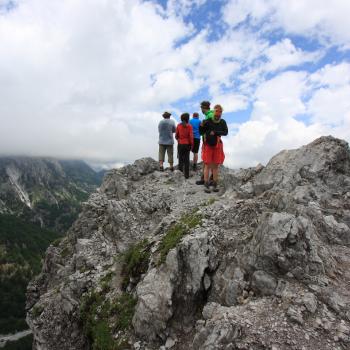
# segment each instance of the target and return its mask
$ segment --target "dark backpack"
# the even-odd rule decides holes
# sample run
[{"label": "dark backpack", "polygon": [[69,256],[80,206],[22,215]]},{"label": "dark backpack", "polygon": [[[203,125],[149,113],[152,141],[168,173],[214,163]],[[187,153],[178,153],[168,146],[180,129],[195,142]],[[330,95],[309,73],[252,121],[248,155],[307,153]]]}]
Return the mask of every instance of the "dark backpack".
[{"label": "dark backpack", "polygon": [[215,135],[210,135],[210,134],[209,132],[206,136],[206,141],[209,146],[215,146],[217,145],[218,137]]}]

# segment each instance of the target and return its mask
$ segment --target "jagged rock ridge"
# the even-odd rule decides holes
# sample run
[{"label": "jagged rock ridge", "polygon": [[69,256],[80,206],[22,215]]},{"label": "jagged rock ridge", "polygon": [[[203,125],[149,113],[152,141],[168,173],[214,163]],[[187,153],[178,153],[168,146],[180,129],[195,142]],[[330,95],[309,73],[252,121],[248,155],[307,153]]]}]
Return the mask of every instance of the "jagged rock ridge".
[{"label": "jagged rock ridge", "polygon": [[[301,149],[279,152],[266,166],[235,171],[223,169],[222,193],[207,195],[192,179],[185,181],[181,173],[159,173],[156,162],[150,159],[142,159],[129,166],[108,173],[99,191],[91,196],[82,213],[59,246],[48,248],[43,272],[28,288],[28,321],[34,333],[34,349],[161,349],[321,349],[346,349],[350,347],[350,152],[347,142],[331,137],[322,137]],[[131,305],[132,317],[127,318],[120,305]],[[131,269],[131,261],[143,261]]]}]

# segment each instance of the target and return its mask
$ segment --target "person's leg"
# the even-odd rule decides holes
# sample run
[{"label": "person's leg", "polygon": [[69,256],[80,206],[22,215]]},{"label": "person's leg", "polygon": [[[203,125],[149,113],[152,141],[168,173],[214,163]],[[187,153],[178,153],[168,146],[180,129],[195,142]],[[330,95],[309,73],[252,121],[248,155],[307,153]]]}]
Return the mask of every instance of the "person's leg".
[{"label": "person's leg", "polygon": [[209,174],[209,164],[205,164],[204,167],[203,176],[204,174],[204,182],[206,183],[208,182]]},{"label": "person's leg", "polygon": [[204,173],[205,181],[204,185],[205,187],[205,191],[206,193],[210,193],[211,192],[210,185],[210,174],[212,174],[212,163],[210,163],[206,165],[205,175]]},{"label": "person's leg", "polygon": [[210,185],[213,185],[214,180],[213,179],[213,172],[211,167],[209,174],[209,181]]},{"label": "person's leg", "polygon": [[184,147],[183,158],[185,171],[184,174],[186,179],[189,178],[189,174],[190,158],[190,147],[191,146],[187,145],[185,146]]},{"label": "person's leg", "polygon": [[205,150],[206,146],[204,142],[202,145],[202,153],[203,169],[201,175],[201,179],[197,181],[196,182],[197,185],[201,185],[205,184],[204,175],[204,167],[205,162],[206,162],[204,158],[205,158]]},{"label": "person's leg", "polygon": [[218,192],[220,190],[217,188],[218,182],[218,177],[219,169],[219,165],[217,164],[213,164],[212,170],[213,176],[213,188],[214,186],[213,190],[214,192]]},{"label": "person's leg", "polygon": [[200,143],[200,139],[198,139],[194,138],[193,151],[194,156],[193,157],[193,170],[197,170],[198,154]]},{"label": "person's leg", "polygon": [[197,165],[198,159],[198,153],[194,153],[193,162],[194,165]]},{"label": "person's leg", "polygon": [[216,182],[218,181],[218,164],[214,164],[213,162],[212,167],[213,181]]},{"label": "person's leg", "polygon": [[172,171],[174,170],[173,165],[173,155],[174,149],[173,145],[169,145],[167,146],[168,154],[168,161],[170,165],[170,170]]},{"label": "person's leg", "polygon": [[184,161],[183,152],[183,145],[179,144],[178,145],[178,153],[179,161],[179,165],[178,167],[181,172],[183,172]]},{"label": "person's leg", "polygon": [[204,190],[206,193],[210,193],[211,191],[209,186],[209,182],[208,182],[210,166],[209,164],[205,164],[204,167],[203,173],[204,179]]},{"label": "person's leg", "polygon": [[159,144],[159,162],[160,170],[162,171],[164,170],[163,163],[164,165],[165,151],[165,146],[160,144]]}]

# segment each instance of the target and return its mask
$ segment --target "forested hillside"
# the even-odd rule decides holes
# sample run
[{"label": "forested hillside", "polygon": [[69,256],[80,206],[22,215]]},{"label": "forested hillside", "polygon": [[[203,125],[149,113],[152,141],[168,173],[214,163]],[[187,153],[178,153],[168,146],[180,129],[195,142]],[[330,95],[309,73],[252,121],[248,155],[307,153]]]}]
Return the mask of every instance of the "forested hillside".
[{"label": "forested hillside", "polygon": [[32,277],[40,272],[41,264],[41,260],[48,245],[60,236],[57,232],[43,229],[36,225],[28,223],[14,216],[8,215],[0,215],[0,315],[0,334],[4,334],[19,330],[26,329],[24,304],[25,306],[25,294],[27,283]]},{"label": "forested hillside", "polygon": [[28,281],[40,272],[43,255],[49,244],[62,237],[78,216],[81,209],[81,203],[87,200],[89,196],[99,185],[102,179],[103,172],[97,173],[82,161],[60,160],[49,158],[6,157],[0,159],[0,334],[6,334],[28,328],[25,322],[25,294]]}]

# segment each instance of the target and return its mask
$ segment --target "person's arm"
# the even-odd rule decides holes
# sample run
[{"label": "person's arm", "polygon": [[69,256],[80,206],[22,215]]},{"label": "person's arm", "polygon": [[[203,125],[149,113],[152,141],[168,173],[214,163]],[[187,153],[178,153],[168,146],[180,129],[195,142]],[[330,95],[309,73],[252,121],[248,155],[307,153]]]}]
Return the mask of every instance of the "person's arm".
[{"label": "person's arm", "polygon": [[199,131],[201,135],[204,135],[206,133],[207,129],[207,121],[205,120],[203,120],[199,127]]},{"label": "person's arm", "polygon": [[172,132],[175,133],[176,131],[175,121],[173,124],[173,128]]},{"label": "person's arm", "polygon": [[179,124],[176,128],[175,139],[178,140],[179,138]]},{"label": "person's arm", "polygon": [[220,124],[221,128],[221,129],[216,131],[215,134],[218,136],[226,136],[228,134],[228,130],[227,126],[226,121],[222,119]]}]

